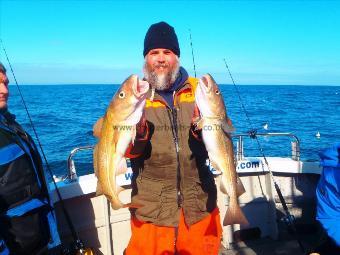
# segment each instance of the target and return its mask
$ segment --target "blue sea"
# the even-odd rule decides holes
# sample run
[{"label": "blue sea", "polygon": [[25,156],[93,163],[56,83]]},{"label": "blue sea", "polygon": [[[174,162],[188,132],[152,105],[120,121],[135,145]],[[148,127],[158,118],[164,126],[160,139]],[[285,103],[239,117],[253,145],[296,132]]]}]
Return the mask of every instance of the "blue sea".
[{"label": "blue sea", "polygon": [[[235,134],[246,133],[253,128],[259,133],[270,132],[289,132],[297,136],[300,140],[302,160],[315,161],[319,160],[318,152],[323,149],[329,147],[336,142],[340,142],[340,87],[336,86],[277,86],[261,85],[237,86],[241,99],[240,101],[236,88],[231,85],[221,85],[220,87],[226,103],[228,113],[236,129]],[[51,85],[47,86],[37,85],[20,86],[20,87],[48,161],[55,175],[60,176],[67,173],[67,159],[72,149],[79,146],[94,145],[97,141],[92,135],[92,127],[98,118],[104,115],[107,106],[119,85]],[[259,137],[259,141],[265,155],[268,156],[291,157],[291,137]],[[33,131],[30,124],[16,86],[10,86],[9,110],[16,115],[19,123],[33,136]],[[75,158],[77,171],[80,175],[92,172],[92,151],[78,153]],[[244,138],[244,150],[246,156],[262,156],[255,139]],[[243,103],[250,120],[250,124],[242,107],[241,101]],[[320,138],[316,137],[316,132],[320,132]],[[266,123],[269,129],[263,129]]]}]

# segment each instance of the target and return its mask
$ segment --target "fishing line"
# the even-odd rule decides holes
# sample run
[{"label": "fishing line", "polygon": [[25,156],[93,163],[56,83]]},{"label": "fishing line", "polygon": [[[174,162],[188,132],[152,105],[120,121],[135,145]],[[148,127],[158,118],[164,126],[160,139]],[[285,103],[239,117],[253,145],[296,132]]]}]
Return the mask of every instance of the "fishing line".
[{"label": "fishing line", "polygon": [[271,178],[274,184],[275,189],[279,197],[281,203],[286,214],[286,217],[283,218],[285,223],[287,224],[287,226],[291,228],[302,252],[305,253],[305,249],[297,233],[296,227],[294,221],[295,219],[293,215],[291,215],[289,211],[286,203],[279,187],[279,186],[275,180],[275,179],[268,162],[262,147],[256,134],[256,129],[254,129],[253,124],[250,119],[245,107],[239,91],[228,66],[226,59],[223,59],[227,70],[231,79],[238,96],[240,102],[243,110],[246,116],[248,122],[251,127],[251,129],[249,132],[250,137],[256,140],[259,149],[267,167]]},{"label": "fishing line", "polygon": [[250,125],[251,129],[249,132],[250,137],[255,139],[256,140],[260,151],[268,168],[272,178],[273,182],[276,183],[274,179],[273,180],[273,176],[266,158],[262,147],[256,135],[256,131],[257,132],[252,123],[244,105],[244,104],[237,86],[236,85],[232,75],[225,59],[223,59],[229,74],[232,81],[242,107],[242,109],[245,114],[249,125]]},{"label": "fishing line", "polygon": [[44,159],[46,167],[50,175],[59,199],[61,207],[68,225],[75,243],[76,248],[81,250],[85,247],[84,246],[82,242],[79,238],[74,226],[72,222],[69,214],[67,211],[63,200],[58,187],[54,179],[52,171],[49,165],[43,149],[39,138],[32,120],[31,116],[29,112],[20,88],[7,53],[4,45],[2,39],[0,39],[0,43],[4,52],[16,85],[19,92],[20,96],[28,117],[36,139]]}]

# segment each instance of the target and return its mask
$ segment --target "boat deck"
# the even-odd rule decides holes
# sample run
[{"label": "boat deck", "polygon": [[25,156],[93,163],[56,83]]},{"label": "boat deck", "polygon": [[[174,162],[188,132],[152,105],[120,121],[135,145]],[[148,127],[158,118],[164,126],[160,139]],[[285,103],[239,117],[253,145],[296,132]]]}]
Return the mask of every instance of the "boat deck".
[{"label": "boat deck", "polygon": [[273,240],[269,238],[262,238],[259,240],[255,240],[244,242],[243,241],[233,244],[232,245],[231,249],[227,249],[222,246],[219,255],[285,255],[292,254],[296,255],[303,254],[296,240],[287,240],[283,241],[277,240]]},{"label": "boat deck", "polygon": [[314,224],[296,224],[298,235],[305,251],[305,253],[303,253],[297,241],[292,235],[287,232],[287,228],[282,230],[278,239],[274,240],[269,237],[264,237],[255,239],[243,240],[228,244],[230,245],[229,250],[222,246],[221,247],[219,255],[287,255],[298,255],[309,254],[316,246],[320,245],[322,238],[325,237],[323,232],[317,222],[312,223]]},{"label": "boat deck", "polygon": [[[259,254],[273,255],[277,254],[298,255],[302,253],[297,242],[287,232],[286,224],[281,219],[285,214],[279,199],[274,189],[269,172],[260,169],[260,162],[255,169],[240,169],[239,174],[247,192],[238,198],[240,205],[250,224],[247,228],[237,224],[223,227],[222,244],[219,255],[227,255],[238,254],[242,255]],[[58,181],[58,186],[66,207],[80,237],[87,247],[93,247],[97,254],[122,254],[127,245],[131,235],[130,228],[130,213],[128,209],[113,210],[104,196],[96,196],[95,193],[97,181],[93,173],[85,176],[81,176],[75,181],[68,183]],[[269,158],[274,170],[275,179],[281,190],[291,214],[296,218],[297,228],[307,252],[318,243],[319,233],[315,220],[315,188],[319,178],[317,172],[319,168],[318,163],[301,162],[283,158]],[[59,232],[64,243],[70,243],[71,236],[55,193],[52,192],[51,197],[55,204]],[[221,216],[225,215],[229,203],[226,195],[218,191],[218,204]],[[121,200],[126,203],[130,200],[132,190],[128,189],[120,193]],[[243,161],[244,166],[250,166],[256,161],[248,159],[248,161]],[[221,177],[216,176],[217,186]]]}]

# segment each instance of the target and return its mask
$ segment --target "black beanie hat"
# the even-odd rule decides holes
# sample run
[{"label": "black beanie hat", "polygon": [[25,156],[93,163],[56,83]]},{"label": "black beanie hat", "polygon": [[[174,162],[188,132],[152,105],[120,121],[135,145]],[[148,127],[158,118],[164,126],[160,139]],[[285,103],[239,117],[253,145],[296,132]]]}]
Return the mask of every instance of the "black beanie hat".
[{"label": "black beanie hat", "polygon": [[158,48],[170,49],[173,53],[180,57],[180,50],[178,40],[174,28],[165,22],[160,22],[152,25],[151,25],[146,34],[144,41],[144,49],[143,53],[144,57],[147,55],[150,50]]},{"label": "black beanie hat", "polygon": [[0,61],[0,71],[1,73],[5,73],[6,75],[6,69],[2,63]]}]

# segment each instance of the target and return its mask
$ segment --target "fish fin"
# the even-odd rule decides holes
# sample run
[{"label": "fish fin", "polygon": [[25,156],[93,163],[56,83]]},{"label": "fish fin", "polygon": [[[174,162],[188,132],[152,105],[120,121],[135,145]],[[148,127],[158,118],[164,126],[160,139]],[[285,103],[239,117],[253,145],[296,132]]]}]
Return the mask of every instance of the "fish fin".
[{"label": "fish fin", "polygon": [[98,170],[98,145],[95,145],[95,146],[93,150],[93,164],[94,172],[95,176],[97,176]]},{"label": "fish fin", "polygon": [[[93,153],[93,163],[94,173],[96,177],[98,173],[97,164],[97,155],[98,147],[97,144],[94,148]],[[96,196],[99,196],[103,194],[102,188],[99,181],[97,181],[96,192]]]},{"label": "fish fin", "polygon": [[226,133],[230,133],[235,131],[235,129],[232,124],[229,118],[227,117],[221,124],[221,126],[224,132]]},{"label": "fish fin", "polygon": [[125,189],[125,188],[121,186],[118,186],[116,187],[117,197],[119,193],[127,189]]},{"label": "fish fin", "polygon": [[103,195],[102,187],[101,186],[99,182],[100,181],[97,181],[96,192],[96,196],[98,196]]},{"label": "fish fin", "polygon": [[246,191],[242,182],[239,176],[237,176],[237,182],[236,189],[237,197],[238,197],[245,193]]},{"label": "fish fin", "polygon": [[249,224],[249,223],[242,211],[239,205],[237,203],[233,206],[234,205],[229,205],[229,207],[224,218],[223,222],[223,226],[225,226],[235,224],[240,224],[244,226],[250,225]]},{"label": "fish fin", "polygon": [[[242,182],[240,178],[239,177],[238,175],[237,178],[236,187],[236,191],[237,197],[238,197],[245,193],[246,191]],[[222,193],[229,195],[227,186],[223,181],[223,179],[222,178],[220,185],[220,189]]]},{"label": "fish fin", "polygon": [[212,168],[214,168],[216,170],[220,171],[220,169],[219,169],[217,164],[211,160],[209,158],[209,162]]},{"label": "fish fin", "polygon": [[103,123],[104,117],[101,117],[101,119],[100,117],[94,125],[93,128],[93,136],[97,137],[98,138],[102,137],[101,136],[101,132]]},{"label": "fish fin", "polygon": [[221,176],[220,189],[222,192],[223,193],[229,196],[228,187],[228,185],[226,183],[224,178],[223,177],[224,173],[223,172]]},{"label": "fish fin", "polygon": [[120,161],[118,165],[116,175],[124,174],[127,170],[127,164],[126,159],[124,156]]},{"label": "fish fin", "polygon": [[221,178],[220,187],[221,192],[225,194],[229,195],[228,192],[227,186],[226,185],[224,181],[223,182],[223,178]]},{"label": "fish fin", "polygon": [[116,198],[114,199],[108,195],[106,195],[107,199],[110,201],[111,207],[115,210],[117,210],[123,207],[125,205],[120,201],[119,196],[118,196],[121,191],[125,190],[124,188],[120,186],[116,186]]},{"label": "fish fin", "polygon": [[198,118],[197,121],[193,122],[195,123],[195,130],[199,130],[203,128],[204,124],[204,122],[203,118]]}]

